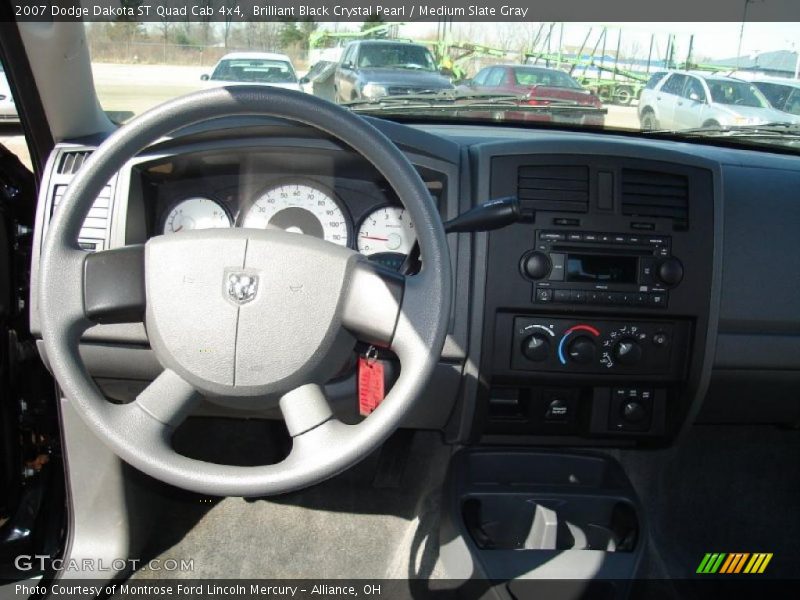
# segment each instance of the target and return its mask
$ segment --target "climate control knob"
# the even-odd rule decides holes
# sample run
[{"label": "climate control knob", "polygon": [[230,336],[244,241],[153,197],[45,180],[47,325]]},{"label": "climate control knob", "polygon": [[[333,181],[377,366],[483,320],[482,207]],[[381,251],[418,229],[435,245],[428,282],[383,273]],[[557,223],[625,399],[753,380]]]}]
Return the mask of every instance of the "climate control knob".
[{"label": "climate control knob", "polygon": [[549,257],[544,253],[536,251],[525,255],[522,260],[521,267],[524,274],[531,279],[538,280],[545,278],[550,272],[552,266]]},{"label": "climate control knob", "polygon": [[623,365],[633,365],[638,363],[642,357],[642,348],[634,339],[624,338],[616,343],[614,346],[613,351],[614,356],[619,363]]},{"label": "climate control knob", "polygon": [[581,336],[577,337],[568,344],[567,351],[567,355],[570,361],[580,364],[587,364],[594,360],[596,352],[596,346],[594,341],[587,336]]},{"label": "climate control knob", "polygon": [[535,333],[525,338],[522,342],[521,349],[524,356],[530,360],[537,362],[546,360],[550,352],[550,342],[546,335]]}]

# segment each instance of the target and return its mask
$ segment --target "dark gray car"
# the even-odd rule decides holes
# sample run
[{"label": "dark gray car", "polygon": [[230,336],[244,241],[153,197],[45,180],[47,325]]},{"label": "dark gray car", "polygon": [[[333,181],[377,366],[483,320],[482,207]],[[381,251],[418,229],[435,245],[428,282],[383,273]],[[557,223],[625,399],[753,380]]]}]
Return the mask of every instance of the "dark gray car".
[{"label": "dark gray car", "polygon": [[345,48],[335,74],[335,97],[338,102],[347,102],[365,99],[375,99],[385,96],[432,93],[454,89],[449,79],[440,74],[433,56],[425,46],[406,42],[379,40],[354,41]]}]

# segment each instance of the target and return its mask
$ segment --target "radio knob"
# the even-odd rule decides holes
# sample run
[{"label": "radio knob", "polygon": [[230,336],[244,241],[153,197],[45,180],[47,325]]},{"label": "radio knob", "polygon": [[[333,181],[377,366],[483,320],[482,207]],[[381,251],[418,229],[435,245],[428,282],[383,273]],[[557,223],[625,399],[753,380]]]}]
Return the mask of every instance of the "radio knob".
[{"label": "radio knob", "polygon": [[567,355],[571,361],[580,364],[586,364],[591,362],[595,359],[596,347],[594,341],[590,338],[586,336],[578,336],[570,343],[567,349]]},{"label": "radio knob", "polygon": [[525,275],[532,279],[537,280],[541,279],[549,275],[551,268],[551,262],[549,258],[546,254],[537,251],[526,255],[523,259],[522,268]]},{"label": "radio knob", "polygon": [[642,348],[637,342],[632,339],[622,339],[614,345],[613,353],[618,362],[623,365],[633,365],[638,363],[642,357]]},{"label": "radio knob", "polygon": [[683,264],[676,258],[672,257],[666,259],[660,263],[657,273],[659,280],[665,284],[672,286],[680,283],[684,274]]},{"label": "radio knob", "polygon": [[525,357],[532,361],[540,362],[548,358],[550,347],[550,343],[546,336],[536,333],[535,333],[525,338],[522,342],[522,352]]}]

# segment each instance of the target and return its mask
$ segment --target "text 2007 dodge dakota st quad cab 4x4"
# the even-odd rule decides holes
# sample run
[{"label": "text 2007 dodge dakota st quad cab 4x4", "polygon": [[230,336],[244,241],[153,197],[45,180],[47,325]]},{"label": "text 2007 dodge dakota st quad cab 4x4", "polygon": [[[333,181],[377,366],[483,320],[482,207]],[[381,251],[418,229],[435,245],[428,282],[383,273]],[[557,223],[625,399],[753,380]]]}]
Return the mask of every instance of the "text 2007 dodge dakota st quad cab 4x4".
[{"label": "text 2007 dodge dakota st quad cab 4x4", "polygon": [[[0,597],[5,598],[345,598],[651,598],[796,597],[800,531],[800,202],[800,128],[749,82],[758,75],[793,80],[797,75],[797,8],[779,0],[672,7],[686,22],[648,22],[655,3],[616,0],[602,10],[578,0],[565,2],[563,22],[356,21],[335,23],[250,18],[252,3],[223,2],[231,17],[87,20],[36,14],[33,5],[2,4],[0,58],[19,121],[0,127],[0,323],[2,327],[0,418]],[[739,122],[696,129],[641,129],[639,100],[662,95],[661,111],[701,112],[703,99],[686,82],[714,80],[719,97],[736,90],[784,122]],[[363,82],[364,93],[331,101],[314,95],[315,78],[360,49],[380,50],[385,79]],[[276,87],[266,51],[294,69],[306,92]],[[231,82],[210,86],[200,79],[224,56],[233,56]],[[415,89],[420,69],[445,84]]]}]

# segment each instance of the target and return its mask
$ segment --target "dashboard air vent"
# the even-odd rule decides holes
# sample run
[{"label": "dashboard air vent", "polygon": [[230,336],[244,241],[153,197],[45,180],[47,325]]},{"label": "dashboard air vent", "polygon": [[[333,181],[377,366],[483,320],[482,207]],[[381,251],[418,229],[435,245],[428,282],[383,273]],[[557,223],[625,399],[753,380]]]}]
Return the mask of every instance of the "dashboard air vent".
[{"label": "dashboard air vent", "polygon": [[[101,250],[106,248],[110,227],[111,199],[111,185],[106,185],[95,200],[84,222],[79,235],[79,243],[85,250]],[[53,192],[53,199],[51,205],[51,212],[55,212],[61,203],[67,187],[66,185],[56,185]]]},{"label": "dashboard air vent", "polygon": [[518,167],[518,196],[523,212],[536,211],[551,211],[584,213],[588,211],[589,199],[589,170],[588,166],[572,165],[531,165]]},{"label": "dashboard air vent", "polygon": [[75,152],[65,152],[62,156],[57,170],[58,174],[66,174],[68,175],[77,173],[83,164],[90,155],[91,151],[77,151]]},{"label": "dashboard air vent", "polygon": [[688,225],[688,203],[689,193],[687,176],[678,174],[634,169],[622,169],[622,211],[624,215],[653,218],[672,218],[675,229],[685,229]]}]

